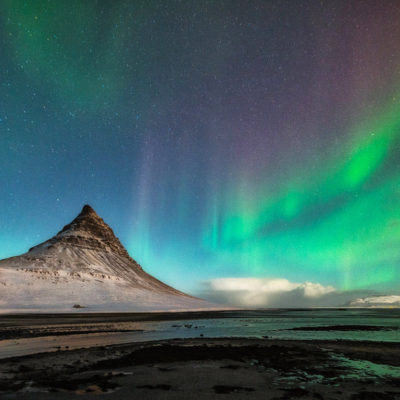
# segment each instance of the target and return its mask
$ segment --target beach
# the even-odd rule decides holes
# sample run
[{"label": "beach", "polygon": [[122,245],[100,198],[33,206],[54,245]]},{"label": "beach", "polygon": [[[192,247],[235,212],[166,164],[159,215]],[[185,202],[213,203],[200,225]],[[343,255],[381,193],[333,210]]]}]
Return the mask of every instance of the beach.
[{"label": "beach", "polygon": [[[208,319],[213,326],[224,322],[249,324],[252,319],[264,323],[259,313],[247,314],[247,319],[243,319],[243,313],[222,313],[94,315],[57,315],[3,316],[0,320],[0,374],[0,399],[57,399],[92,398],[96,394],[108,399],[198,399],[218,398],[247,399],[400,399],[400,345],[394,341],[332,340],[307,340],[307,335],[315,330],[318,335],[347,333],[352,330],[355,336],[364,330],[379,337],[382,330],[384,335],[391,325],[368,325],[364,315],[364,325],[354,325],[355,318],[342,317],[347,324],[307,326],[293,331],[301,340],[277,339],[269,337],[203,337],[208,332],[201,324]],[[180,332],[193,337],[145,340],[146,334],[158,338],[167,325],[172,332]],[[50,344],[42,352],[39,343]],[[12,348],[11,343],[19,352],[5,351]],[[264,320],[270,318],[271,313],[264,313]],[[276,311],[273,318],[285,313]],[[121,338],[129,342],[120,342]]]},{"label": "beach", "polygon": [[384,343],[363,343],[335,342],[312,342],[241,339],[212,339],[208,338],[160,341],[136,344],[128,344],[73,350],[64,350],[2,360],[0,364],[0,387],[2,399],[57,399],[92,398],[94,394],[102,394],[108,399],[203,399],[207,398],[270,399],[396,399],[400,397],[400,376],[394,376],[400,369],[400,350],[398,344]]}]

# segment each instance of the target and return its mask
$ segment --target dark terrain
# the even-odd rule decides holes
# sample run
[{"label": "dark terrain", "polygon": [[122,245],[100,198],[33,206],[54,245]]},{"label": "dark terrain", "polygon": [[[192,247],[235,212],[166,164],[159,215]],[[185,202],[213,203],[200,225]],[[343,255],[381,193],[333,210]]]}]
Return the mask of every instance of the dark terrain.
[{"label": "dark terrain", "polygon": [[173,340],[46,353],[0,361],[0,390],[2,399],[71,399],[78,394],[84,398],[100,393],[111,399],[184,399],[222,398],[228,394],[230,398],[269,399],[382,399],[391,400],[400,398],[400,349],[398,344],[387,343],[323,341],[317,342],[281,341],[262,339],[205,339]]}]

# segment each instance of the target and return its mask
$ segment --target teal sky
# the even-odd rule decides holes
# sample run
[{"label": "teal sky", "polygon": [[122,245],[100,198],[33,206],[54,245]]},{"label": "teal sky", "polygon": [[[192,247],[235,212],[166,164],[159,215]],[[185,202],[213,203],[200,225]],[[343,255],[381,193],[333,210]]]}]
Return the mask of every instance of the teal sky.
[{"label": "teal sky", "polygon": [[114,230],[130,253],[148,272],[182,290],[198,293],[204,282],[220,278],[284,278],[291,282],[314,282],[343,291],[368,290],[384,294],[399,294],[400,278],[400,7],[397,1],[209,1],[38,1],[6,0],[0,3],[0,259],[18,254],[53,235],[77,215],[84,203],[90,203]]}]

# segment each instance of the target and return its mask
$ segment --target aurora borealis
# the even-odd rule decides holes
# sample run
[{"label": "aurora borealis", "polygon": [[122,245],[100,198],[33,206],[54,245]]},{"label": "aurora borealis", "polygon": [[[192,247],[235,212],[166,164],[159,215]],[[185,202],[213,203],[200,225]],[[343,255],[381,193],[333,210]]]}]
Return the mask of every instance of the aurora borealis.
[{"label": "aurora borealis", "polygon": [[398,1],[153,1],[3,0],[0,5],[1,46],[0,117],[0,258],[16,255],[57,232],[78,213],[83,204],[88,203],[109,223],[133,257],[150,273],[180,289],[195,293],[205,281],[220,278],[279,278],[294,282],[313,282],[343,290],[371,290],[384,294],[400,294],[400,5]]}]

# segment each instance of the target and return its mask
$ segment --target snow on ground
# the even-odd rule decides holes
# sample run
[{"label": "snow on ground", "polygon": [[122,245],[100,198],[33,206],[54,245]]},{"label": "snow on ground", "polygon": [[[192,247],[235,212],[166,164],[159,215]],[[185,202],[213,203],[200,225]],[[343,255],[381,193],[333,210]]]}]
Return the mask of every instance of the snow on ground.
[{"label": "snow on ground", "polygon": [[[43,269],[22,269],[0,268],[0,313],[14,311],[41,310],[45,312],[71,312],[75,310],[90,312],[109,311],[129,311],[133,312],[215,309],[220,307],[199,299],[165,293],[160,293],[142,288],[133,288],[130,283],[116,276],[91,273],[81,273],[61,271],[51,271]],[[77,309],[72,307],[78,305],[86,308]]]}]

